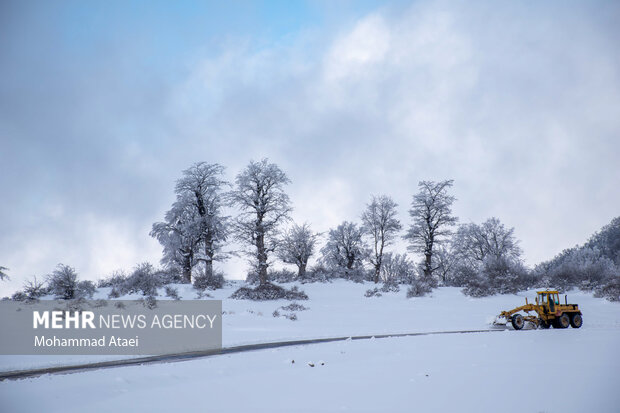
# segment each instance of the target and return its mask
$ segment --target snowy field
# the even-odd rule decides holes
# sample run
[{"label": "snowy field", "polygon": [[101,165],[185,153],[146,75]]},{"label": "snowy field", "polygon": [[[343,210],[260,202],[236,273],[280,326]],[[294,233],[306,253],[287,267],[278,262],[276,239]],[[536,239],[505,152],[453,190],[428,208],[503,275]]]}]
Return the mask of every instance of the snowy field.
[{"label": "snowy field", "polygon": [[[179,408],[209,411],[353,411],[564,412],[620,412],[620,395],[617,391],[620,375],[620,304],[593,298],[590,294],[571,292],[568,301],[579,304],[584,314],[584,325],[581,329],[512,331],[350,341],[257,351],[168,364],[120,368],[65,375],[57,375],[0,383],[0,411],[122,411],[131,405],[139,411],[168,411]],[[362,293],[371,286],[339,281],[330,284],[311,284],[299,286],[311,297],[308,301],[298,301],[309,310],[296,311],[297,321],[272,316],[273,311],[290,302],[251,302],[226,299],[238,285],[213,293],[215,299],[224,299],[224,346],[288,339],[387,333],[486,329],[490,320],[501,311],[524,303],[524,296],[533,297],[533,292],[476,299],[463,296],[457,288],[439,288],[429,297],[406,300],[404,291],[366,299]],[[4,356],[0,361],[3,370],[37,367],[113,358],[77,356],[58,357]],[[195,298],[195,292],[182,285],[179,289],[184,298]]]}]

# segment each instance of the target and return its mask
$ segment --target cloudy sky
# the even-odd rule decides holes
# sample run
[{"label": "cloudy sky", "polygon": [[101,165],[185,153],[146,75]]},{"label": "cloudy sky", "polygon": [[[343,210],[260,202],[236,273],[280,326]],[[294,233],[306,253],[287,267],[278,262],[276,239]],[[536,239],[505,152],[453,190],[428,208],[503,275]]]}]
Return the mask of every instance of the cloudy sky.
[{"label": "cloudy sky", "polygon": [[[173,185],[183,169],[200,160],[225,165],[230,180],[251,160],[267,157],[289,174],[295,221],[309,221],[317,231],[325,231],[345,219],[356,221],[371,194],[389,194],[399,203],[400,219],[408,226],[407,208],[420,180],[454,179],[455,213],[462,222],[480,222],[493,215],[515,229],[529,266],[581,242],[620,213],[620,6],[614,2],[441,2],[318,1],[314,2],[163,2],[2,1],[0,9],[0,265],[10,268],[11,281],[0,284],[0,294],[9,294],[31,276],[48,274],[60,262],[75,266],[82,278],[95,279],[143,261],[159,262],[161,249],[148,234],[152,223],[161,219],[173,200]],[[231,279],[244,276],[244,260],[233,260],[224,267]],[[404,243],[392,248],[404,251]]]}]

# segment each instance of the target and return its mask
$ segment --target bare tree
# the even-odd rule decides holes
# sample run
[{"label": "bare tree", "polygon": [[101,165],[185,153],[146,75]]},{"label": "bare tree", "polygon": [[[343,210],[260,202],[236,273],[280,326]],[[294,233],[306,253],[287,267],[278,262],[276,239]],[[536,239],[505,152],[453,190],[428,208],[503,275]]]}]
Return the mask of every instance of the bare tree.
[{"label": "bare tree", "polygon": [[384,248],[392,242],[402,227],[400,223],[396,218],[397,213],[396,209],[397,205],[390,197],[384,195],[377,197],[373,196],[371,201],[367,206],[361,217],[363,225],[362,229],[371,239],[373,247],[373,253],[370,257],[370,261],[374,268],[374,282],[378,284],[380,277]]},{"label": "bare tree", "polygon": [[393,254],[388,252],[384,254],[381,270],[381,273],[384,283],[411,283],[415,278],[416,270],[415,265],[407,256],[407,254]]},{"label": "bare tree", "polygon": [[458,263],[458,260],[450,244],[446,243],[446,245],[440,245],[433,254],[433,259],[436,268],[436,272],[444,286],[451,285],[456,267]]},{"label": "bare tree", "polygon": [[0,266],[0,280],[8,280],[9,278],[5,271],[8,271],[8,268],[6,267]]},{"label": "bare tree", "polygon": [[480,225],[474,223],[464,224],[460,225],[452,241],[454,253],[457,257],[467,265],[474,268],[478,268],[488,255],[496,258],[505,258],[512,261],[518,261],[522,252],[514,235],[514,228],[506,228],[498,219],[493,217],[484,222]]},{"label": "bare tree", "polygon": [[170,211],[166,212],[165,221],[154,224],[150,235],[157,238],[164,248],[164,255],[162,261],[167,265],[176,265],[182,268],[183,276],[186,282],[191,282],[191,272],[195,265],[200,262],[204,263],[205,269],[205,276],[210,280],[213,275],[213,262],[224,257],[220,252],[222,244],[226,241],[229,230],[229,218],[222,215],[222,188],[229,183],[221,178],[224,168],[218,164],[208,164],[204,162],[200,162],[183,171],[183,176],[176,182],[175,191],[177,198]]},{"label": "bare tree", "polygon": [[298,269],[297,279],[304,279],[309,258],[313,255],[318,234],[313,233],[307,223],[300,226],[295,224],[288,230],[284,234],[278,249],[278,256],[283,262],[296,265]]},{"label": "bare tree", "polygon": [[363,259],[366,255],[366,250],[362,238],[362,230],[356,224],[345,221],[336,228],[331,230],[330,229],[327,243],[321,250],[323,260],[329,267],[344,270],[347,276],[350,274],[351,270],[361,267]]},{"label": "bare tree", "polygon": [[448,194],[448,190],[453,184],[453,180],[445,180],[440,182],[422,181],[418,184],[419,192],[413,196],[412,206],[409,212],[413,220],[412,224],[405,237],[410,243],[410,250],[424,254],[422,268],[425,280],[432,281],[432,276],[437,267],[433,261],[433,255],[436,247],[442,243],[451,233],[449,228],[457,222],[457,218],[452,216],[451,207],[456,198]]},{"label": "bare tree", "polygon": [[35,275],[32,280],[27,280],[23,285],[23,292],[29,300],[35,300],[42,296],[46,295],[48,292],[44,282],[39,282]]},{"label": "bare tree", "polygon": [[236,237],[241,241],[257,249],[250,253],[255,261],[260,285],[267,284],[268,254],[275,251],[280,224],[288,220],[291,210],[289,196],[284,191],[284,186],[290,182],[287,176],[278,166],[264,159],[258,162],[251,161],[249,165],[235,178],[236,188],[229,194],[231,203],[239,208],[241,212],[235,223],[235,229]]}]

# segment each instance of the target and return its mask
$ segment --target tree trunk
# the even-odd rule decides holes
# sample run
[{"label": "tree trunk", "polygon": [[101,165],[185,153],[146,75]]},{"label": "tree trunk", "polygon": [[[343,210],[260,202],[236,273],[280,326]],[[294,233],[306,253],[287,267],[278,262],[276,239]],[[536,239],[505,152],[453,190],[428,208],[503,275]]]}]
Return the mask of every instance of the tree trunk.
[{"label": "tree trunk", "polygon": [[432,252],[431,252],[426,251],[425,255],[424,276],[426,279],[430,279],[432,276]]},{"label": "tree trunk", "polygon": [[205,273],[207,280],[211,281],[213,274],[213,241],[211,236],[207,236],[205,240]]},{"label": "tree trunk", "polygon": [[182,274],[183,282],[186,283],[191,283],[191,272],[192,268],[191,261],[192,263],[192,258],[191,254],[188,254],[184,256],[182,268]]},{"label": "tree trunk", "polygon": [[267,283],[267,266],[268,268],[267,259],[267,254],[266,249],[264,243],[264,233],[259,233],[256,238],[256,242],[258,263],[258,268],[259,284],[262,285]]},{"label": "tree trunk", "polygon": [[298,280],[305,278],[306,270],[307,263],[303,262],[305,263],[300,263],[298,267],[299,268],[298,273],[298,277],[297,275]]}]

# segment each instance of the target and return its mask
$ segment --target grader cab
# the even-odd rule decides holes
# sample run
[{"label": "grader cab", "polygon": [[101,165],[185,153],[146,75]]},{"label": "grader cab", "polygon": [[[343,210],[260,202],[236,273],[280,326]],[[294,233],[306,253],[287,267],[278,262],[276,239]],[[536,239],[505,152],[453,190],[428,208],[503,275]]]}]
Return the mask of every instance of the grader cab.
[{"label": "grader cab", "polygon": [[[495,325],[505,325],[510,321],[515,330],[520,330],[524,327],[526,322],[530,322],[535,326],[546,329],[552,326],[555,328],[566,328],[570,325],[574,328],[580,328],[582,324],[582,314],[577,304],[568,304],[566,294],[564,304],[560,303],[559,292],[552,290],[547,290],[543,291],[538,291],[534,304],[529,303],[526,297],[526,304],[508,311],[504,311],[496,318]],[[526,315],[519,314],[524,311]],[[530,312],[536,313],[536,315],[530,314]]]}]

